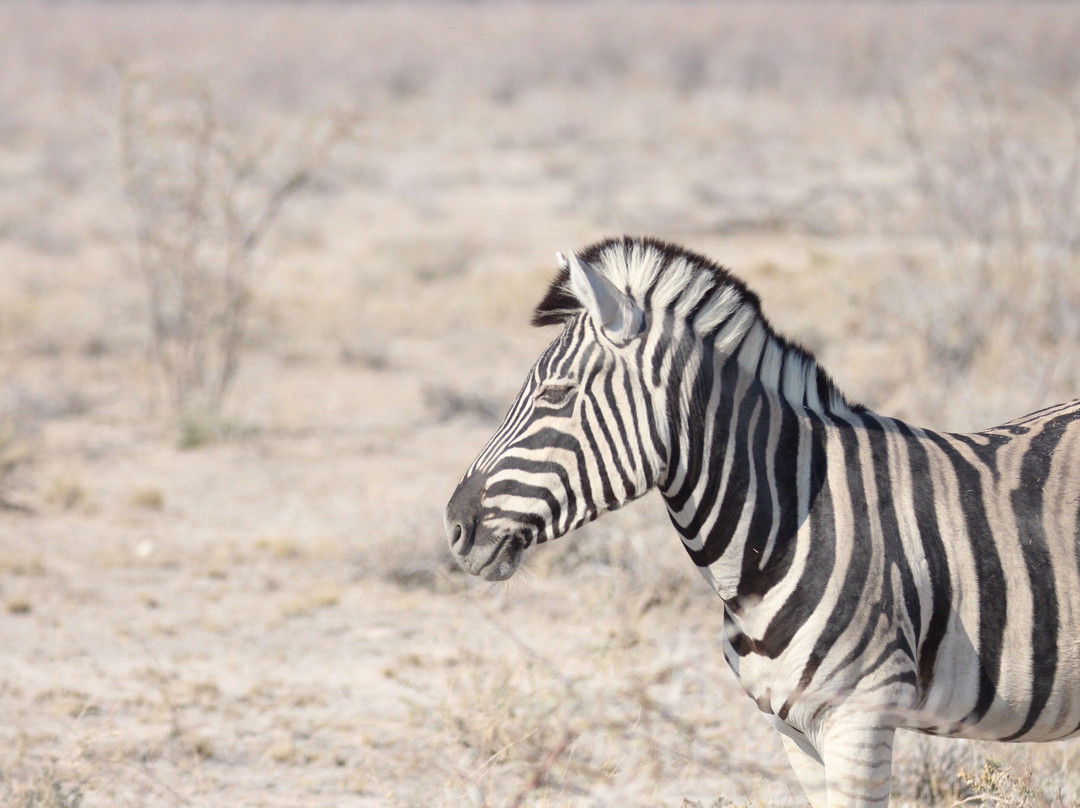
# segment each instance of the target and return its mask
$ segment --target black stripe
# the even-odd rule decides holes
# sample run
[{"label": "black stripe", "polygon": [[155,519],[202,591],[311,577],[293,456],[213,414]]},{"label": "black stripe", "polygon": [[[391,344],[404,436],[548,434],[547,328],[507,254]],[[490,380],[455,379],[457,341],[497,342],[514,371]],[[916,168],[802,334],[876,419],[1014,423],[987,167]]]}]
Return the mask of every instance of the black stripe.
[{"label": "black stripe", "polygon": [[[661,315],[660,326],[661,332],[657,340],[658,344],[669,346],[666,352],[657,352],[654,356],[654,360],[652,364],[652,383],[654,387],[660,387],[665,380],[661,377],[665,356],[677,354],[681,346],[673,340],[674,328],[674,318],[670,315]],[[668,375],[669,381],[672,374]]]},{"label": "black stripe", "polygon": [[[762,597],[786,576],[794,560],[797,548],[795,541],[799,525],[798,500],[798,454],[801,429],[798,418],[791,406],[782,399],[775,401],[769,400],[769,405],[779,407],[781,421],[773,459],[773,470],[778,510],[774,514],[768,475],[764,456],[757,461],[761,470],[759,490],[765,489],[765,502],[760,509],[769,511],[776,525],[773,549],[767,563],[762,567],[760,560],[767,544],[772,525],[761,536],[752,524],[737,595],[740,602]],[[812,475],[808,506],[812,509],[820,484],[819,478],[815,489]],[[763,455],[769,449],[763,440],[759,448]],[[812,434],[808,428],[806,438],[812,441]],[[783,649],[772,649],[777,653]]]},{"label": "black stripe", "polygon": [[970,714],[963,719],[966,724],[978,723],[985,715],[994,701],[999,680],[1007,615],[1007,594],[1001,562],[984,506],[982,480],[976,468],[963,457],[947,438],[936,433],[928,433],[929,437],[948,457],[956,474],[959,488],[959,501],[965,520],[975,566],[976,583],[979,589],[979,635],[975,644],[979,661],[979,688],[976,703]]},{"label": "black stripe", "polygon": [[[842,445],[842,457],[838,458],[845,466],[851,502],[853,524],[852,537],[852,552],[846,572],[841,581],[842,590],[821,634],[817,638],[804,669],[796,692],[802,692],[809,685],[826,656],[849,626],[864,596],[864,588],[869,571],[872,549],[872,538],[868,529],[869,513],[862,477],[858,443],[854,430],[841,423],[837,431]],[[790,709],[789,703],[785,703],[785,707]]]},{"label": "black stripe", "polygon": [[[675,344],[670,353],[672,359],[665,385],[665,398],[669,420],[671,436],[666,479],[660,482],[662,486],[666,486],[671,474],[681,466],[681,438],[684,433],[684,428],[681,401],[681,385],[684,371],[693,349],[693,343],[687,339]],[[671,318],[665,315],[664,321],[666,330]],[[659,371],[654,364],[654,375],[658,375]],[[656,383],[658,387],[660,383],[658,377]]]},{"label": "black stripe", "polygon": [[534,450],[539,449],[558,448],[574,454],[578,472],[577,477],[581,487],[581,500],[586,506],[593,501],[592,490],[588,477],[584,451],[578,439],[569,433],[563,432],[552,427],[545,427],[527,436],[514,445],[521,448]]},{"label": "black stripe", "polygon": [[[587,413],[583,410],[580,422],[583,435],[592,457],[596,459],[596,466],[603,495],[602,506],[611,506],[616,500],[607,469],[599,463],[600,458],[599,443],[596,435],[590,424],[590,420]],[[583,462],[581,466],[581,474],[583,480],[588,478],[588,466]],[[589,497],[585,501],[597,504],[595,499]]]},{"label": "black stripe", "polygon": [[951,581],[947,555],[940,535],[930,468],[926,449],[908,425],[895,421],[900,434],[905,438],[912,485],[912,505],[915,515],[919,538],[927,565],[931,589],[930,616],[925,636],[920,637],[917,653],[919,692],[924,698],[930,688],[939,649],[947,631],[951,608]]},{"label": "black stripe", "polygon": [[[624,449],[628,440],[628,436],[618,408],[618,404],[615,397],[610,367],[603,372],[604,378],[601,393],[606,401],[608,409],[611,414],[610,418],[604,417],[603,410],[599,403],[599,392],[594,407],[597,422],[609,447],[611,458],[621,482],[623,492],[629,492],[633,491],[633,485],[624,460]],[[617,443],[610,427],[610,421],[614,421],[618,434],[619,440]],[[590,389],[595,389],[598,385],[590,384]]]},{"label": "black stripe", "polygon": [[[560,504],[550,489],[511,479],[497,480],[488,487],[485,493],[485,499],[508,495],[543,501],[547,504],[552,514],[551,525],[557,524],[562,510]],[[497,504],[488,509],[488,513],[499,514],[506,513]]]},{"label": "black stripe", "polygon": [[905,669],[891,675],[880,682],[873,688],[869,691],[887,689],[891,686],[898,683],[915,688],[917,684],[916,679],[916,675],[913,670]]},{"label": "black stripe", "polygon": [[1052,420],[1030,440],[1021,465],[1019,486],[1011,493],[1010,499],[1016,519],[1018,534],[1030,584],[1029,589],[1032,595],[1031,657],[1032,667],[1032,695],[1025,721],[1017,732],[1002,740],[1009,741],[1018,739],[1030,731],[1038,719],[1052,692],[1057,668],[1059,618],[1055,579],[1043,519],[1044,511],[1043,488],[1050,471],[1054,451],[1068,427],[1078,416],[1073,412]]},{"label": "black stripe", "polygon": [[522,513],[514,511],[499,509],[486,509],[481,519],[485,518],[490,515],[505,518],[518,524],[528,526],[534,528],[538,536],[543,530],[544,526],[544,522],[542,517],[536,514],[530,513]]},{"label": "black stripe", "polygon": [[[713,512],[713,504],[719,491],[723,453],[729,439],[734,441],[733,459],[713,527],[700,550],[688,550],[689,555],[697,566],[704,567],[713,563],[722,556],[735,532],[749,489],[750,477],[747,464],[741,460],[747,455],[748,428],[755,406],[755,396],[745,395],[739,404],[736,420],[730,435],[726,434],[726,423],[722,429],[719,419],[714,434],[719,436],[715,442],[719,450],[714,457],[718,462],[711,466],[709,484],[702,501],[683,535],[697,536],[705,522]],[[733,366],[732,375],[737,377],[737,366]],[[736,359],[731,359],[728,364],[734,365]],[[726,378],[728,374],[726,369],[721,375]]]},{"label": "black stripe", "polygon": [[[921,607],[913,574],[904,551],[901,539],[888,453],[888,433],[880,422],[871,417],[865,417],[866,435],[869,441],[878,503],[877,514],[882,534],[886,576],[894,568],[899,571],[903,598],[908,620],[916,637],[921,629]],[[891,601],[892,594],[891,581],[886,578],[885,585]]]},{"label": "black stripe", "polygon": [[863,592],[863,601],[872,601],[868,606],[868,612],[860,638],[842,659],[834,666],[837,670],[845,668],[857,661],[861,663],[858,673],[859,678],[867,678],[889,657],[899,648],[896,636],[888,640],[874,662],[867,665],[864,655],[877,630],[881,616],[885,614],[888,627],[895,627],[891,618],[894,612],[894,605],[891,588],[885,575],[880,578],[881,591],[876,599],[868,588]]},{"label": "black stripe", "polygon": [[[835,564],[835,518],[831,493],[827,478],[826,441],[825,428],[820,419],[812,418],[811,425],[810,468],[809,537],[813,550],[808,554],[798,582],[792,592],[771,620],[761,639],[756,644],[761,653],[774,659],[786,649],[794,635],[807,621],[821,602]],[[795,549],[792,541],[791,552]]]},{"label": "black stripe", "polygon": [[705,446],[706,420],[708,405],[714,387],[714,346],[706,342],[703,348],[697,374],[691,395],[688,421],[686,425],[686,442],[690,451],[686,463],[687,469],[680,487],[677,491],[666,495],[669,507],[677,512],[682,510],[697,484],[704,465],[704,455],[717,444],[714,436],[713,446]]},{"label": "black stripe", "polygon": [[[898,652],[903,653],[903,649],[900,638],[894,638],[884,644],[874,659],[867,664],[868,660],[862,659],[863,664],[859,671],[860,678],[866,679],[873,675],[880,668],[893,659]],[[868,641],[872,636],[874,627],[878,621],[878,616],[882,610],[875,608],[875,614],[867,626],[866,632]],[[912,666],[905,666],[896,674],[907,673],[906,680],[914,684],[915,678]],[[896,673],[887,678],[895,681]],[[862,657],[861,651],[858,657]]]},{"label": "black stripe", "polygon": [[[666,446],[662,437],[657,431],[657,425],[653,416],[647,385],[643,393],[645,405],[644,419],[648,426],[649,438],[654,450],[660,458],[666,458]],[[636,356],[638,360],[638,365],[641,369],[643,380],[646,369],[645,355],[648,339],[642,339],[638,341]],[[657,373],[662,361],[663,353],[654,355],[651,367],[653,375]],[[646,311],[646,329],[650,328],[652,313]],[[658,475],[659,468],[655,471]]]},{"label": "black stripe", "polygon": [[[500,464],[500,469],[504,469],[539,475],[548,474],[557,476],[566,496],[566,509],[568,517],[568,524],[572,524],[577,512],[577,500],[574,489],[571,483],[568,470],[563,464],[549,461],[540,461],[508,455]],[[558,519],[552,519],[552,531],[556,531]]]},{"label": "black stripe", "polygon": [[656,477],[656,472],[649,459],[642,436],[645,430],[644,420],[651,420],[647,411],[639,413],[635,395],[630,380],[629,372],[623,372],[623,392],[629,410],[628,414],[632,427],[632,433],[637,445],[637,449],[641,464],[643,477],[647,486],[651,486]]},{"label": "black stripe", "polygon": [[[752,466],[756,482],[755,500],[743,552],[739,584],[737,588],[737,599],[741,605],[748,598],[755,599],[764,595],[776,580],[781,567],[790,566],[790,560],[787,553],[781,553],[788,565],[772,563],[768,575],[761,574],[762,562],[774,521],[779,519],[779,513],[773,511],[772,496],[768,471],[769,449],[768,440],[771,429],[772,407],[779,406],[762,391],[756,381],[752,387],[758,390],[756,397],[762,404],[754,434],[750,441],[748,464]],[[778,489],[778,498],[782,504],[786,499],[793,506],[790,496],[784,497],[784,489]],[[776,461],[783,457],[782,450],[777,450]],[[781,416],[781,430],[784,423]],[[795,458],[788,457],[789,463]]]}]

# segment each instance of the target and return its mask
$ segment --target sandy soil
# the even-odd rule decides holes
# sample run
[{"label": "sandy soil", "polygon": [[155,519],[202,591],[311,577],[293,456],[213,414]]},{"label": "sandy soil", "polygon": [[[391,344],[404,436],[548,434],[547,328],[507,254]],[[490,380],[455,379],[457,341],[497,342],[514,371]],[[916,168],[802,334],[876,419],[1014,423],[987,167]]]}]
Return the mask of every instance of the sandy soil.
[{"label": "sandy soil", "polygon": [[[1075,393],[1080,369],[1065,330],[1037,344],[1056,372],[1025,380],[1032,359],[975,314],[951,264],[903,124],[905,98],[946,183],[951,120],[940,109],[971,58],[1025,140],[1067,166],[1068,128],[1053,99],[1076,93],[1076,5],[624,4],[160,3],[31,3],[0,5],[0,502],[0,804],[23,806],[630,806],[803,805],[777,740],[733,682],[719,652],[720,612],[649,500],[536,553],[523,580],[494,588],[458,573],[444,551],[440,509],[552,333],[530,329],[526,319],[554,270],[553,254],[614,233],[646,233],[683,242],[731,266],[759,292],[776,326],[816,351],[852,399],[935,426],[972,429]],[[304,157],[306,123],[331,110],[355,115],[356,129],[285,208],[254,256],[260,269],[237,380],[217,421],[217,439],[188,440],[162,389],[148,346],[147,302],[119,157],[121,97],[132,76],[180,77],[210,92],[219,128],[237,145],[274,141],[268,174]],[[1009,776],[978,793],[1014,797],[1035,777],[1028,805],[1075,805],[1080,796],[1075,743],[1031,750],[903,740],[895,789],[902,805],[939,805],[977,793],[956,776],[1001,759]],[[1007,288],[974,284],[984,300]]]}]

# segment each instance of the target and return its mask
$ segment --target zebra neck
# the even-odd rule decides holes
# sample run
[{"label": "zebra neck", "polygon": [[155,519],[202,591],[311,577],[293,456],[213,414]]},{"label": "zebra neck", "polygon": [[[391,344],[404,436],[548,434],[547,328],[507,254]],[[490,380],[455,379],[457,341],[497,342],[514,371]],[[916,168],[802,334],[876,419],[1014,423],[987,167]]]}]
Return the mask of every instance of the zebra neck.
[{"label": "zebra neck", "polygon": [[[734,350],[703,350],[696,366],[687,369],[697,375],[689,405],[673,426],[667,478],[661,487],[671,518],[690,557],[725,600],[737,604],[762,595],[783,576],[791,562],[800,525],[804,524],[823,476],[825,429],[839,412],[851,410],[812,357],[774,337],[767,328],[750,328]],[[720,338],[714,345],[724,348]]]},{"label": "zebra neck", "polygon": [[672,521],[694,563],[708,573],[719,594],[727,600],[761,591],[786,562],[800,523],[804,520],[813,496],[809,486],[815,438],[812,416],[784,401],[751,376],[727,368],[706,411],[706,418],[688,431],[680,459],[680,468],[663,492]]}]

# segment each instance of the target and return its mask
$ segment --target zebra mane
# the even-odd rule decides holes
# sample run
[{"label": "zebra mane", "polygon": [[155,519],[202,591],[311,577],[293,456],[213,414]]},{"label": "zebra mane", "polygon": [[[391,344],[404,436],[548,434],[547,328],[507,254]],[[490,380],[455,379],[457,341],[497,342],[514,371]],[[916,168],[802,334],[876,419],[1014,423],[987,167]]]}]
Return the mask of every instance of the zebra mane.
[{"label": "zebra mane", "polygon": [[[848,401],[809,351],[775,332],[762,313],[760,298],[730,271],[707,258],[682,247],[656,239],[624,236],[598,242],[577,253],[581,260],[601,272],[646,311],[669,311],[684,320],[702,337],[744,346],[739,354],[747,354],[764,382],[782,391],[788,400],[796,399],[818,411],[863,410],[861,406]],[[562,268],[533,312],[531,321],[534,326],[561,324],[575,316],[585,308],[571,290],[569,268]]]}]

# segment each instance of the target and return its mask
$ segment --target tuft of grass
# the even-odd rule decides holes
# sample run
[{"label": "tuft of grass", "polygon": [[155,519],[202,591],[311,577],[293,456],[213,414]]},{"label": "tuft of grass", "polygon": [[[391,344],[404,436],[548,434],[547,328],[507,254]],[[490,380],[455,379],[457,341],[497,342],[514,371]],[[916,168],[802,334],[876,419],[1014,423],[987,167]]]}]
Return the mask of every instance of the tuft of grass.
[{"label": "tuft of grass", "polygon": [[331,586],[322,586],[302,595],[288,599],[281,605],[281,616],[287,618],[295,618],[308,616],[319,611],[337,606],[340,601],[341,593],[338,588]]},{"label": "tuft of grass", "polygon": [[896,797],[912,797],[921,805],[951,805],[958,801],[971,797],[974,793],[957,775],[964,761],[970,760],[972,753],[970,745],[961,742],[945,743],[920,736],[911,756],[898,756],[894,764],[893,781],[893,792]]},{"label": "tuft of grass", "polygon": [[13,392],[0,387],[0,509],[16,510],[30,512],[30,508],[12,499],[9,492],[14,486],[18,470],[29,464],[34,459],[30,441],[33,429],[28,406]]},{"label": "tuft of grass", "polygon": [[289,535],[273,535],[259,538],[255,543],[256,549],[274,559],[281,560],[294,559],[302,556],[303,548],[301,542],[297,537]]},{"label": "tuft of grass", "polygon": [[45,500],[51,504],[55,505],[66,511],[71,511],[86,505],[88,498],[88,492],[81,482],[74,478],[66,476],[58,476],[53,480],[45,494]]},{"label": "tuft of grass", "polygon": [[9,614],[16,615],[22,615],[29,614],[32,610],[32,604],[26,597],[15,597],[8,600],[6,604],[6,609]]},{"label": "tuft of grass", "polygon": [[79,782],[71,783],[51,767],[36,773],[30,780],[4,776],[6,773],[0,771],[0,804],[14,808],[80,808],[84,799],[83,784]]},{"label": "tuft of grass", "polygon": [[200,760],[208,760],[214,757],[214,748],[211,741],[206,738],[196,738],[191,745],[191,753]]},{"label": "tuft of grass", "polygon": [[144,510],[155,511],[160,511],[164,509],[165,499],[163,492],[159,488],[147,487],[133,490],[129,498],[129,502],[133,507]]},{"label": "tuft of grass", "polygon": [[222,416],[220,412],[204,408],[197,408],[185,412],[180,419],[177,446],[182,449],[191,449],[245,438],[257,432],[254,427],[241,424],[237,421]]},{"label": "tuft of grass", "polygon": [[339,345],[338,358],[343,365],[357,367],[373,371],[384,371],[390,367],[390,359],[388,350],[384,345],[357,337],[350,340],[342,340]]}]

